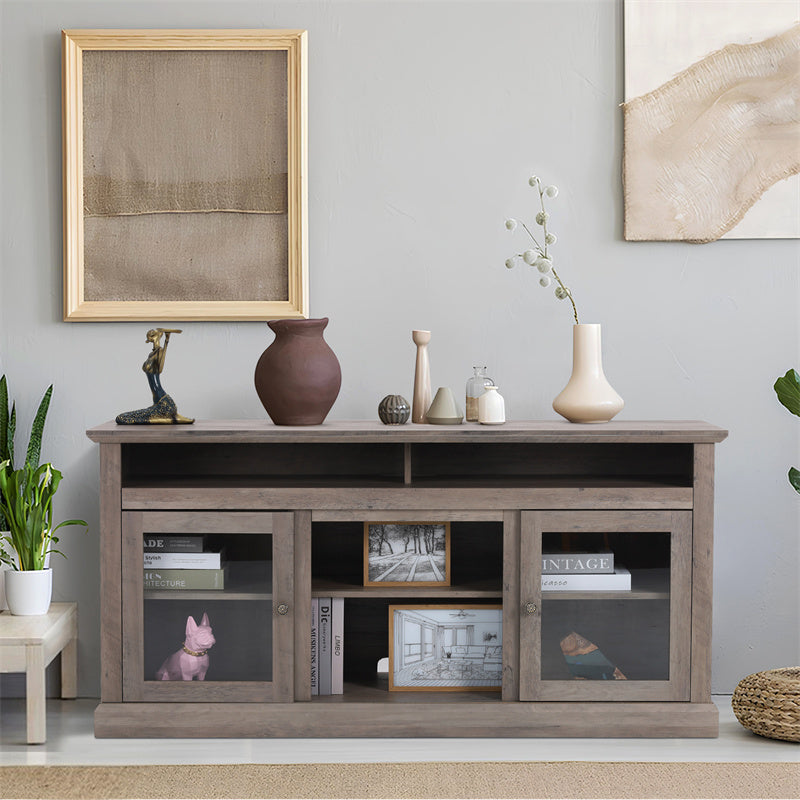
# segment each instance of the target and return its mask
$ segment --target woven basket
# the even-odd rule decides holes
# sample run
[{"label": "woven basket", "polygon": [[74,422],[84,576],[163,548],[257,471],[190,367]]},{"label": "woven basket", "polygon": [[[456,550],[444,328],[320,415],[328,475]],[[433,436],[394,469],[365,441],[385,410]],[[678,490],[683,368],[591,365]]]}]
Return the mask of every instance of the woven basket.
[{"label": "woven basket", "polygon": [[765,737],[796,742],[800,742],[800,667],[789,667],[760,672],[747,676],[738,683],[732,698],[733,712],[741,724],[755,733]]}]

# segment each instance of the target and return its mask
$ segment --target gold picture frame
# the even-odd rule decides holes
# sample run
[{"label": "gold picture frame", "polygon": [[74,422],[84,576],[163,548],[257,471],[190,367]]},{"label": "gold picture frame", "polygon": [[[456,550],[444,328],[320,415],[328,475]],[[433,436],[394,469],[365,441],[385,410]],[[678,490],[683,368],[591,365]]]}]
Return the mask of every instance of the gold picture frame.
[{"label": "gold picture frame", "polygon": [[307,170],[307,38],[304,30],[63,30],[62,34],[64,294],[64,321],[142,321],[257,320],[308,317]]},{"label": "gold picture frame", "polygon": [[[400,587],[410,589],[421,587],[442,587],[451,585],[450,564],[450,522],[444,521],[400,522],[366,521],[364,525],[364,587]],[[391,541],[404,544],[403,553],[395,553]],[[382,549],[382,542],[387,542],[387,548],[390,552],[384,555]],[[375,555],[374,546],[379,539],[380,544],[379,554]],[[443,543],[444,553],[438,552]]]},{"label": "gold picture frame", "polygon": [[468,604],[464,605],[444,604],[389,605],[389,662],[388,691],[434,691],[441,692],[468,691],[497,692],[502,690],[503,655],[502,604]]}]

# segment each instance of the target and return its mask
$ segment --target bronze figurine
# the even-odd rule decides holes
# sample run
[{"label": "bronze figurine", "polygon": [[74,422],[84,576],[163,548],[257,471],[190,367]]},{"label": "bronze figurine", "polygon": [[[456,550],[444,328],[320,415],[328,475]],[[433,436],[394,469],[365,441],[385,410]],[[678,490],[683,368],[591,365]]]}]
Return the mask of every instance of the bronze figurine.
[{"label": "bronze figurine", "polygon": [[[149,407],[120,414],[116,417],[116,424],[154,424],[193,423],[194,419],[185,417],[178,413],[176,403],[165,391],[161,385],[160,375],[163,370],[168,343],[172,333],[182,333],[179,329],[156,328],[148,331],[145,340],[153,345],[152,349],[141,368],[145,372],[152,394],[153,404]],[[162,334],[164,338],[164,343],[162,348],[161,343]]]}]

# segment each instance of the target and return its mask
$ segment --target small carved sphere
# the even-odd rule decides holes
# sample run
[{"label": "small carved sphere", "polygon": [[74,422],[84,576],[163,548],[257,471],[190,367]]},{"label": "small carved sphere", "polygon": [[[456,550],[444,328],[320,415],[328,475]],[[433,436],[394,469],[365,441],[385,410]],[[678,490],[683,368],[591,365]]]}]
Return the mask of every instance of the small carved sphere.
[{"label": "small carved sphere", "polygon": [[411,411],[411,407],[408,401],[400,395],[387,395],[380,403],[378,407],[378,415],[381,422],[387,425],[398,425],[406,423],[410,417]]}]

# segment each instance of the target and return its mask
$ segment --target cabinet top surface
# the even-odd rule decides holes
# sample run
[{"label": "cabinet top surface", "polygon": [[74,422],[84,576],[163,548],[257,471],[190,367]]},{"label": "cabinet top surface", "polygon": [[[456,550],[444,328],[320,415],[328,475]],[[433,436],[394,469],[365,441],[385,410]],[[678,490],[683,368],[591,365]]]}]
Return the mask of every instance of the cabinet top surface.
[{"label": "cabinet top surface", "polygon": [[326,443],[517,443],[551,442],[578,443],[626,442],[635,443],[669,442],[674,443],[715,443],[727,438],[727,430],[702,421],[613,421],[601,424],[577,424],[564,421],[510,421],[500,426],[488,426],[472,423],[457,425],[408,424],[394,426],[384,425],[377,421],[332,421],[316,426],[277,426],[267,420],[197,420],[194,424],[124,425],[108,422],[89,429],[86,433],[92,441],[100,443]]}]

